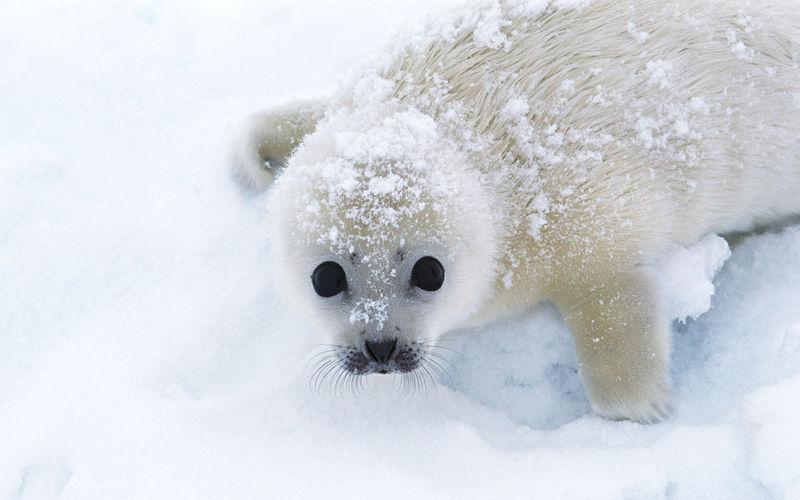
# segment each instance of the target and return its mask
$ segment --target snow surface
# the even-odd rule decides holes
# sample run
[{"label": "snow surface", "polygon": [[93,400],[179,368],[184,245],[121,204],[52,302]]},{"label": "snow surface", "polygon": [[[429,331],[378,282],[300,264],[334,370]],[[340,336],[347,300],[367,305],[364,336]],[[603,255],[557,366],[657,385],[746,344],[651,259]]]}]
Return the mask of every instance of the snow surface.
[{"label": "snow surface", "polygon": [[[657,426],[607,421],[591,415],[578,376],[570,338],[552,306],[486,329],[450,334],[443,345],[455,350],[453,382],[421,394],[401,394],[391,377],[371,377],[363,395],[314,394],[309,388],[309,360],[319,349],[304,322],[276,301],[269,272],[263,197],[246,197],[227,179],[226,146],[231,127],[245,114],[291,98],[325,95],[363,55],[379,49],[393,31],[457,0],[359,0],[343,3],[324,0],[198,3],[149,1],[101,2],[68,1],[0,3],[0,354],[0,495],[5,498],[273,498],[277,497],[646,498],[800,498],[800,228],[749,238],[730,253],[724,241],[713,236],[664,258],[659,274],[674,323],[674,416]],[[500,43],[487,24],[480,34],[490,44]],[[655,83],[660,85],[669,72],[654,67]]]}]

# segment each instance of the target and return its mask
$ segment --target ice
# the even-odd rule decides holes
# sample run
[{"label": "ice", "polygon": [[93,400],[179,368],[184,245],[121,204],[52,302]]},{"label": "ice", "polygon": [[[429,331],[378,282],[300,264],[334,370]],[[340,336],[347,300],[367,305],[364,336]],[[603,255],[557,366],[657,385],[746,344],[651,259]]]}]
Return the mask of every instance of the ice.
[{"label": "ice", "polygon": [[[567,330],[556,309],[547,304],[528,315],[479,329],[448,334],[442,346],[453,350],[446,384],[408,395],[392,377],[371,377],[360,395],[309,390],[310,358],[322,349],[306,323],[278,301],[270,273],[263,196],[244,195],[228,178],[225,150],[232,125],[249,112],[291,99],[329,94],[363,55],[378,49],[400,25],[420,23],[428,11],[451,8],[452,0],[305,2],[190,3],[150,1],[7,2],[0,5],[0,439],[0,495],[4,498],[341,498],[357,496],[499,498],[800,498],[800,228],[752,237],[732,249],[715,235],[668,255],[657,272],[673,317],[673,417],[655,426],[603,420],[589,413]],[[482,29],[488,43],[502,43],[487,23]],[[390,186],[387,179],[375,181],[378,191]]]}]

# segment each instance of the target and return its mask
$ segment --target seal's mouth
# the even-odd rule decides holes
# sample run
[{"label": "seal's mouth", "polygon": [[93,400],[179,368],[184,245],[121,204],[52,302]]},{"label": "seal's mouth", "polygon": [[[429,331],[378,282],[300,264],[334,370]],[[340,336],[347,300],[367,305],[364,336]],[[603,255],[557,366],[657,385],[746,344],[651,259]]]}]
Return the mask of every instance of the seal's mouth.
[{"label": "seal's mouth", "polygon": [[421,358],[424,354],[421,348],[417,347],[412,344],[396,348],[389,359],[384,359],[371,353],[368,347],[367,352],[361,351],[354,348],[343,356],[341,360],[343,369],[356,375],[366,375],[374,373],[382,374],[397,373],[407,373],[416,370],[419,366]]},{"label": "seal's mouth", "polygon": [[415,389],[419,386],[426,386],[430,383],[447,382],[451,380],[451,362],[441,353],[437,352],[437,346],[431,342],[421,341],[392,347],[390,355],[383,355],[368,346],[362,349],[351,346],[330,346],[323,352],[315,356],[317,366],[311,378],[311,384],[315,392],[321,392],[324,387],[339,393],[343,387],[350,387],[355,393],[359,390],[365,375],[378,374],[398,374],[403,376],[403,380],[410,379],[409,385]]}]

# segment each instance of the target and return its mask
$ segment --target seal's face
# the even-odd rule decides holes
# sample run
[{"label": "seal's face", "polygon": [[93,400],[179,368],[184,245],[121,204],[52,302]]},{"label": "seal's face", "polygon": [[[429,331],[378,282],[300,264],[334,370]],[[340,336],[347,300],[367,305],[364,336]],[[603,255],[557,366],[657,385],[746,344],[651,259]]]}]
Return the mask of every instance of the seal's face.
[{"label": "seal's face", "polygon": [[359,274],[355,255],[351,255],[351,278],[355,285],[350,286],[347,272],[337,261],[326,261],[317,266],[311,275],[311,283],[317,295],[324,299],[332,299],[342,294],[344,302],[348,302],[346,296],[350,295],[349,313],[351,325],[358,325],[362,328],[356,342],[358,346],[363,338],[363,348],[346,346],[339,353],[346,370],[356,374],[399,372],[409,372],[418,367],[425,349],[424,342],[419,342],[414,335],[407,335],[426,329],[415,321],[414,309],[421,310],[424,304],[434,299],[432,294],[442,289],[445,279],[445,268],[437,258],[429,255],[422,256],[410,265],[403,250],[397,250],[392,271],[395,283],[382,287],[382,292],[372,298],[362,296],[356,301],[359,306],[354,306],[352,300],[369,280]]},{"label": "seal's face", "polygon": [[352,126],[353,120],[328,123],[311,136],[293,159],[272,193],[270,212],[273,221],[276,285],[310,319],[331,347],[329,362],[351,374],[410,372],[419,368],[431,375],[442,369],[433,350],[438,335],[456,326],[474,310],[489,287],[494,267],[494,236],[479,184],[465,175],[462,158],[439,139],[433,120],[411,109],[385,114],[374,126]]},{"label": "seal's face", "polygon": [[437,258],[425,255],[412,262],[402,249],[392,255],[391,269],[388,274],[390,278],[379,287],[374,287],[374,273],[369,267],[369,261],[362,261],[356,254],[346,268],[335,261],[326,261],[317,266],[311,274],[310,284],[321,300],[318,307],[329,310],[328,321],[340,325],[339,344],[335,354],[345,370],[357,374],[400,372],[410,372],[418,367],[431,347],[430,328],[426,323],[430,316],[430,309],[437,301],[436,293],[443,290],[445,279],[445,267]]}]

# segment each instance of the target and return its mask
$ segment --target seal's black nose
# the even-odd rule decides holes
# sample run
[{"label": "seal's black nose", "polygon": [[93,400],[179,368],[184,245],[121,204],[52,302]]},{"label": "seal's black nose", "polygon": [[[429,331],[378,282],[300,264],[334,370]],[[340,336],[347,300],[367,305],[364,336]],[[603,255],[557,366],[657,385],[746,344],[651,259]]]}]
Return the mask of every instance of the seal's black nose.
[{"label": "seal's black nose", "polygon": [[397,342],[396,338],[391,340],[371,341],[365,341],[365,349],[368,356],[380,363],[384,363],[388,362],[394,352]]}]

